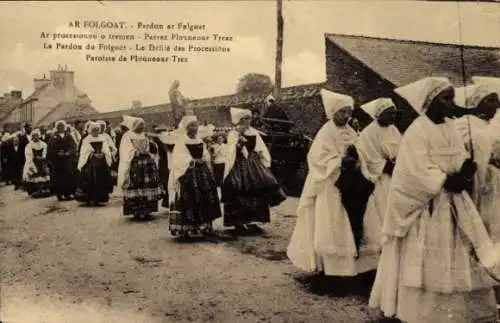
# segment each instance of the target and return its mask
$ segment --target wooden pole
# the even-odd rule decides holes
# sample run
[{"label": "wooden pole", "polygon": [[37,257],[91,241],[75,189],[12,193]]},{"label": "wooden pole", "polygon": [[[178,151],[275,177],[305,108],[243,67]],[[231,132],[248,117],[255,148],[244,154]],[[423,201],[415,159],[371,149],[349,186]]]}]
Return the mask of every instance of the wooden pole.
[{"label": "wooden pole", "polygon": [[280,101],[281,86],[282,80],[282,62],[283,40],[284,24],[282,12],[282,0],[277,0],[277,36],[276,51],[275,74],[275,91],[274,95],[276,102]]}]

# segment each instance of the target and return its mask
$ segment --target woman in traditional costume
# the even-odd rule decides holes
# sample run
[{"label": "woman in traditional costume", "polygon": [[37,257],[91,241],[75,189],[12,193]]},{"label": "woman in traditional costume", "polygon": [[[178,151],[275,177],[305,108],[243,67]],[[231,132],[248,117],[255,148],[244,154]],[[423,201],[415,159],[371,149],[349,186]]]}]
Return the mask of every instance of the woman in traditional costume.
[{"label": "woman in traditional costume", "polygon": [[243,234],[247,232],[263,232],[254,222],[270,223],[270,206],[275,206],[287,199],[270,170],[271,158],[269,151],[257,130],[250,126],[252,114],[250,110],[244,109],[231,108],[231,119],[236,128],[228,133],[227,156],[224,173],[224,181],[222,189],[222,201],[224,205],[224,226],[234,226],[236,234]]},{"label": "woman in traditional costume", "polygon": [[[463,117],[457,120],[458,129],[470,154],[472,153],[478,165],[478,169],[473,188],[473,199],[490,235],[494,242],[500,242],[500,220],[498,216],[498,211],[500,207],[500,124],[496,124],[500,118],[499,110],[500,106],[499,98],[500,92],[500,78],[473,77],[473,81],[477,84],[457,89],[456,101],[459,106],[473,110],[476,116]],[[500,304],[500,289],[497,285],[496,290],[497,304]]]},{"label": "woman in traditional costume", "polygon": [[455,113],[454,90],[447,78],[429,77],[397,89],[396,93],[407,100],[420,115],[407,130],[402,138],[389,192],[383,230],[383,250],[369,303],[371,307],[382,309],[385,316],[394,316],[407,323],[434,322],[446,323],[485,322],[496,322],[496,303],[492,287],[494,282],[489,273],[497,271],[499,246],[494,246],[482,220],[467,190],[473,180],[477,164],[467,157],[467,153],[454,124],[447,119]]},{"label": "woman in traditional costume", "polygon": [[84,138],[89,135],[89,128],[93,121],[90,120],[86,122],[84,126],[84,130],[80,140],[77,146],[77,153],[78,155],[81,150],[82,143]]},{"label": "woman in traditional costume", "polygon": [[65,133],[66,127],[66,123],[61,120],[56,122],[56,133],[52,136],[47,149],[47,160],[49,161],[51,173],[52,187],[53,192],[60,201],[73,199],[76,188],[76,154],[77,154],[75,142],[71,136]]},{"label": "woman in traditional costume", "polygon": [[386,209],[386,202],[393,170],[395,166],[398,149],[401,138],[401,134],[394,124],[396,120],[396,108],[392,100],[388,98],[380,98],[360,106],[374,121],[361,131],[358,139],[357,148],[363,161],[361,170],[365,178],[371,181],[375,186],[374,190],[368,201],[364,218],[365,224],[365,240],[369,239],[372,244],[372,248],[380,249],[381,234],[383,219]]},{"label": "woman in traditional costume", "polygon": [[212,222],[216,219],[221,217],[220,203],[217,192],[217,187],[210,168],[211,158],[206,146],[198,133],[198,122],[196,116],[184,116],[179,126],[179,131],[183,131],[184,135],[179,137],[172,154],[172,163],[168,186],[170,201],[170,222],[169,227],[172,235],[188,236],[192,234],[196,235],[200,233],[204,235],[211,234],[213,230]]},{"label": "woman in traditional costume", "polygon": [[11,134],[7,132],[2,137],[2,143],[0,147],[1,152],[0,152],[2,167],[2,181],[9,185],[13,183],[12,179],[12,168],[10,163],[9,160],[10,149],[12,140],[12,136]]},{"label": "woman in traditional costume", "polygon": [[307,157],[309,170],[297,210],[297,221],[288,247],[287,254],[292,263],[303,271],[315,274],[309,277],[312,289],[316,292],[332,293],[340,297],[347,293],[348,278],[376,269],[379,255],[379,243],[376,233],[369,232],[377,221],[376,214],[372,213],[372,219],[364,218],[368,198],[373,190],[373,184],[364,177],[361,171],[365,166],[356,149],[357,133],[348,124],[354,105],[352,97],[321,89],[321,95],[326,116],[328,120],[316,135]]},{"label": "woman in traditional costume", "polygon": [[129,117],[130,126],[130,130],[125,133],[122,138],[120,148],[120,163],[118,169],[118,186],[122,188],[124,201],[123,210],[124,215],[132,215],[136,218],[148,218],[152,212],[158,212],[158,202],[161,198],[163,193],[159,177],[159,172],[156,164],[149,150],[150,146],[149,141],[145,134],[145,121],[141,118]]},{"label": "woman in traditional costume", "polygon": [[35,129],[31,134],[31,139],[25,149],[25,155],[26,159],[23,171],[23,178],[27,193],[31,196],[36,198],[41,197],[47,197],[51,195],[49,170],[48,168],[46,159],[47,155],[47,144],[40,139],[41,134],[39,129]]},{"label": "woman in traditional costume", "polygon": [[75,199],[88,205],[97,205],[108,202],[109,199],[110,187],[112,187],[110,169],[112,158],[111,152],[106,139],[100,133],[100,125],[92,122],[89,126],[89,135],[84,138],[82,144],[77,167],[79,172],[78,181],[78,186],[75,195]]}]

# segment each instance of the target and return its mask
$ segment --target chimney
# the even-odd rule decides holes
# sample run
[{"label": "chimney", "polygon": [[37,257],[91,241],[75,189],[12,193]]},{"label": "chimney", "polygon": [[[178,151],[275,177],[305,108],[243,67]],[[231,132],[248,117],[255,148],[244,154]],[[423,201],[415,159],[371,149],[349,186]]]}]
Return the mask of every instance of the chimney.
[{"label": "chimney", "polygon": [[66,88],[71,90],[74,86],[74,73],[73,71],[63,70],[61,66],[62,65],[59,65],[57,70],[54,70],[50,71],[52,85],[53,84],[56,88],[61,89]]},{"label": "chimney", "polygon": [[22,91],[14,90],[12,90],[11,93],[11,97],[19,100],[22,100]]},{"label": "chimney", "polygon": [[46,76],[45,73],[43,79],[34,79],[34,87],[35,91],[42,86],[46,84],[50,83],[50,79],[46,79]]},{"label": "chimney", "polygon": [[141,101],[137,100],[133,100],[135,101],[132,101],[132,109],[141,108],[142,104]]}]

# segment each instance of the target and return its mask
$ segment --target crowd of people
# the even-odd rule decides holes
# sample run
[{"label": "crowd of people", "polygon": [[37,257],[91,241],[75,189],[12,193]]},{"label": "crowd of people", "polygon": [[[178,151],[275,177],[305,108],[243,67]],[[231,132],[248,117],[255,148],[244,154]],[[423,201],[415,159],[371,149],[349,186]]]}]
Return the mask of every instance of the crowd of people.
[{"label": "crowd of people", "polygon": [[[369,306],[381,310],[386,316],[410,323],[431,322],[497,322],[497,311],[500,293],[493,293],[500,280],[500,172],[499,166],[500,148],[500,78],[473,77],[474,85],[455,89],[446,77],[429,77],[396,89],[396,93],[407,101],[419,115],[402,135],[394,125],[397,108],[391,98],[379,98],[360,107],[374,120],[357,135],[347,124],[355,103],[351,97],[325,90],[321,94],[328,122],[318,131],[308,155],[309,171],[297,210],[297,222],[288,247],[288,256],[295,266],[309,273],[302,281],[343,295],[354,278],[369,273],[375,273],[370,282]],[[458,107],[471,110],[457,117]]]},{"label": "crowd of people", "polygon": [[[395,125],[398,108],[390,98],[380,98],[360,106],[374,120],[359,133],[348,126],[355,104],[352,97],[322,89],[321,95],[327,121],[317,134],[307,156],[308,174],[298,205],[297,220],[287,251],[288,257],[296,267],[311,274],[304,281],[340,296],[345,294],[354,277],[370,273],[362,283],[371,285],[369,306],[380,310],[387,316],[411,323],[430,322],[496,322],[500,295],[497,288],[500,277],[500,125],[500,78],[474,77],[472,85],[456,89],[445,77],[429,77],[394,90],[420,115],[402,135]],[[231,108],[232,130],[227,134],[217,133],[211,125],[200,125],[196,115],[185,115],[175,130],[157,128],[157,136],[147,136],[145,120],[124,115],[121,127],[112,129],[104,121],[88,122],[82,130],[58,120],[51,131],[26,125],[23,132],[2,135],[2,180],[34,197],[56,196],[61,201],[72,199],[91,205],[106,203],[115,186],[123,196],[123,214],[145,219],[158,210],[160,204],[169,209],[169,229],[172,236],[215,236],[213,221],[219,218],[238,235],[264,231],[256,223],[270,223],[270,208],[284,201],[286,196],[270,170],[271,155],[258,130],[251,126],[252,114],[251,110]],[[456,107],[469,109],[465,116],[456,114]]]},{"label": "crowd of people", "polygon": [[191,236],[210,236],[215,234],[212,225],[213,221],[224,216],[224,226],[234,227],[231,236],[263,231],[256,223],[268,223],[270,219],[270,207],[280,203],[287,198],[270,170],[271,158],[259,132],[250,126],[251,110],[231,108],[231,115],[235,128],[228,133],[215,131],[215,127],[207,123],[200,125],[196,115],[185,115],[175,130],[155,126],[155,134],[147,133],[144,119],[125,115],[120,126],[113,129],[103,120],[89,121],[81,128],[81,122],[71,126],[62,120],[58,121],[49,129],[42,127],[33,130],[31,124],[26,124],[22,131],[2,134],[1,169],[2,181],[24,191],[33,198],[56,196],[59,201],[75,200],[89,207],[107,203],[111,194],[115,191],[123,197],[123,215],[141,219],[149,219],[152,213],[159,211],[159,203],[169,210],[169,227],[172,235],[187,238]]}]

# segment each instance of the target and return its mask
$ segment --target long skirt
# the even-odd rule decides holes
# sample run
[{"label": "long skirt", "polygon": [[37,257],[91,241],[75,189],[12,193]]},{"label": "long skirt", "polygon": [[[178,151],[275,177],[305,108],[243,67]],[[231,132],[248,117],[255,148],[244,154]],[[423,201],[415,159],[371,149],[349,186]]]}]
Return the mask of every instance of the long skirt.
[{"label": "long skirt", "polygon": [[68,197],[75,194],[76,188],[76,178],[77,172],[75,163],[74,156],[59,156],[56,161],[51,167],[51,171],[52,189],[54,194],[58,196],[63,196]]},{"label": "long skirt", "polygon": [[111,178],[112,184],[111,191],[112,189],[114,188],[112,187],[117,185],[117,173],[119,161],[118,160],[114,160],[111,166],[110,171]]},{"label": "long skirt", "polygon": [[109,201],[110,186],[112,188],[110,169],[106,162],[104,155],[100,154],[101,155],[92,154],[81,170],[78,176],[78,186],[75,195],[75,199],[80,202],[89,203],[89,202],[100,203],[105,203]]},{"label": "long skirt", "polygon": [[279,205],[286,198],[276,179],[272,174],[269,169],[265,168],[260,161],[260,156],[255,152],[251,152],[247,158],[237,155],[234,165],[227,177],[224,181],[222,189],[222,197],[224,205],[224,226],[233,226],[249,224],[253,222],[270,223],[270,211],[269,206]]},{"label": "long skirt", "polygon": [[159,211],[158,210],[158,202],[162,197],[163,190],[162,189],[159,176],[159,172],[155,162],[149,154],[138,154],[132,159],[129,172],[129,176],[125,179],[123,186],[123,195],[124,199],[123,212],[124,215],[144,215]]},{"label": "long skirt", "polygon": [[24,179],[24,183],[27,193],[34,198],[47,197],[51,195],[49,171],[45,160],[35,160],[34,163],[36,167],[36,173],[30,174]]},{"label": "long skirt", "polygon": [[[500,207],[500,168],[494,165],[488,165],[488,171],[487,180],[490,184],[486,193],[481,196],[481,216],[482,216],[489,233],[494,242],[500,243],[500,219],[498,211]],[[495,291],[498,305],[500,303],[500,286],[496,286]]]},{"label": "long skirt", "polygon": [[213,168],[214,178],[216,183],[218,187],[222,187],[223,182],[223,178],[225,166],[225,163],[216,163],[218,164],[213,164]]},{"label": "long skirt", "polygon": [[193,168],[189,168],[184,175],[180,179],[180,194],[176,197],[174,207],[170,214],[169,227],[172,235],[183,234],[191,232],[196,233],[196,231],[210,231],[212,227],[212,221],[221,217],[220,202],[218,196],[216,183],[207,165],[198,165]]}]

